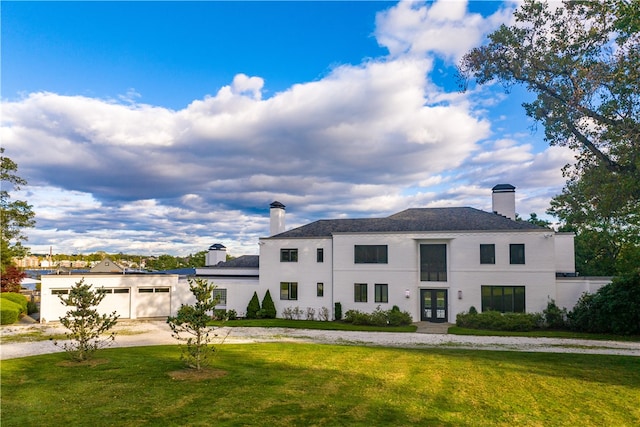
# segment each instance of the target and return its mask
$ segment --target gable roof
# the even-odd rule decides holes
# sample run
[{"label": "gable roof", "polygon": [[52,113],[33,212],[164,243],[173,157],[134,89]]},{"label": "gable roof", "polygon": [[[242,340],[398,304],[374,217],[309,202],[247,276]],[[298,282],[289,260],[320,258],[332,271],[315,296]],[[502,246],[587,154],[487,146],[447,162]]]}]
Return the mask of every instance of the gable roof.
[{"label": "gable roof", "polygon": [[448,208],[411,208],[384,218],[341,219],[327,220],[321,220],[275,235],[270,238],[319,237],[329,237],[336,233],[365,233],[388,232],[426,232],[459,231],[502,231],[525,230],[545,230],[545,228],[523,221],[514,221],[501,215],[484,211],[469,207],[452,207]]}]

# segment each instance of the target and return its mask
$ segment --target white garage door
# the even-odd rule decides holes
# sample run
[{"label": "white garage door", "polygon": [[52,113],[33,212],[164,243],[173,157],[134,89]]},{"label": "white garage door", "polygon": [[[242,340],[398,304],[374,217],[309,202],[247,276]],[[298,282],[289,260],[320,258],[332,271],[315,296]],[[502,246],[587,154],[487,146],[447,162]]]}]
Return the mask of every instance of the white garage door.
[{"label": "white garage door", "polygon": [[104,298],[98,307],[99,314],[110,314],[115,311],[119,316],[119,318],[131,318],[130,289],[128,288],[104,288],[105,296]]},{"label": "white garage door", "polygon": [[169,316],[171,312],[170,309],[171,296],[170,287],[149,287],[147,288],[138,288],[138,293],[136,296],[136,314],[138,318],[151,317],[165,317]]}]

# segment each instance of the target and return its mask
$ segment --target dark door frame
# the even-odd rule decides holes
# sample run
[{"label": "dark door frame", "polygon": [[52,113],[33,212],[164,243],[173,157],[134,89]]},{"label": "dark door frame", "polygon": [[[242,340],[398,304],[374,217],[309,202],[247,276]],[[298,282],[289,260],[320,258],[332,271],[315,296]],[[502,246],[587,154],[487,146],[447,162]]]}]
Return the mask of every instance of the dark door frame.
[{"label": "dark door frame", "polygon": [[[420,320],[436,323],[443,323],[448,322],[448,289],[436,289],[431,288],[429,289],[420,289]],[[438,293],[444,293],[444,306],[438,306]],[[430,305],[428,308],[425,303],[425,296],[428,292],[429,296]],[[443,309],[445,313],[441,313]]]}]

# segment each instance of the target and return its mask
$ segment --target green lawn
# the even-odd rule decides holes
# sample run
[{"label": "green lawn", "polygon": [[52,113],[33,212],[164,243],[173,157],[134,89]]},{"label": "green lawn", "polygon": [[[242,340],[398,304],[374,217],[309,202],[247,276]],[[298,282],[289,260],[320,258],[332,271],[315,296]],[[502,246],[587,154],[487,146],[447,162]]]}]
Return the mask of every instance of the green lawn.
[{"label": "green lawn", "polygon": [[330,345],[269,343],[219,346],[214,366],[226,372],[222,377],[198,381],[172,379],[168,373],[182,368],[177,345],[103,350],[95,356],[105,363],[88,366],[65,366],[63,353],[2,361],[2,426],[101,426],[105,425],[142,426],[200,425],[205,426],[313,426],[447,425],[452,426],[534,425],[545,426],[640,426],[640,358],[616,356],[425,349],[402,349]]},{"label": "green lawn", "polygon": [[630,336],[607,334],[600,334],[577,332],[562,330],[536,330],[527,332],[509,331],[499,331],[464,328],[453,326],[448,329],[448,334],[461,335],[490,336],[506,336],[529,337],[538,337],[561,338],[575,339],[594,340],[627,341],[635,342],[640,340],[640,336],[636,335],[628,335]]}]

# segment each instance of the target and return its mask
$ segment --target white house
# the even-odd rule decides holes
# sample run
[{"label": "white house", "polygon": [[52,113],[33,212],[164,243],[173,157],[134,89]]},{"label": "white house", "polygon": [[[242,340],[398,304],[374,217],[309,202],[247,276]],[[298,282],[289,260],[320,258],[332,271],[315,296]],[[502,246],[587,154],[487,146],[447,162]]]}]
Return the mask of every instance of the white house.
[{"label": "white house", "polygon": [[371,312],[377,307],[388,309],[395,305],[411,314],[414,321],[455,322],[455,316],[473,306],[480,311],[495,310],[506,312],[541,312],[552,298],[561,306],[572,307],[583,290],[593,291],[609,281],[604,278],[590,280],[576,279],[573,243],[573,234],[556,232],[527,222],[515,220],[515,187],[503,183],[492,188],[493,213],[467,207],[410,209],[382,218],[320,220],[288,231],[284,230],[284,205],[275,201],[271,206],[271,236],[260,240],[259,294],[271,290],[278,313],[288,307],[312,308],[318,312],[323,306],[333,311],[336,302],[341,304],[343,313],[351,309]]},{"label": "white house", "polygon": [[[584,278],[576,276],[573,234],[556,232],[515,218],[515,187],[503,183],[492,188],[492,213],[468,207],[408,209],[384,218],[322,220],[289,230],[285,230],[285,206],[277,201],[270,205],[270,236],[258,239],[260,255],[243,256],[227,261],[223,244],[212,244],[206,256],[206,267],[196,269],[196,276],[210,280],[218,287],[214,292],[221,298],[218,308],[235,311],[242,317],[254,292],[262,299],[269,289],[279,315],[287,308],[313,309],[317,314],[324,308],[335,316],[335,305],[340,302],[343,313],[351,309],[370,312],[377,308],[390,309],[395,305],[411,314],[414,321],[455,322],[456,315],[474,306],[478,311],[495,310],[506,312],[541,312],[552,298],[561,307],[572,308],[582,292],[594,292],[608,282],[610,278]],[[83,277],[87,283],[106,289],[107,295],[99,308],[103,312],[117,311],[122,318],[165,317],[176,313],[181,304],[193,301],[186,276],[166,274],[130,274],[103,263],[96,271],[100,273],[42,276],[41,322],[56,320],[66,311],[57,298]]]}]

